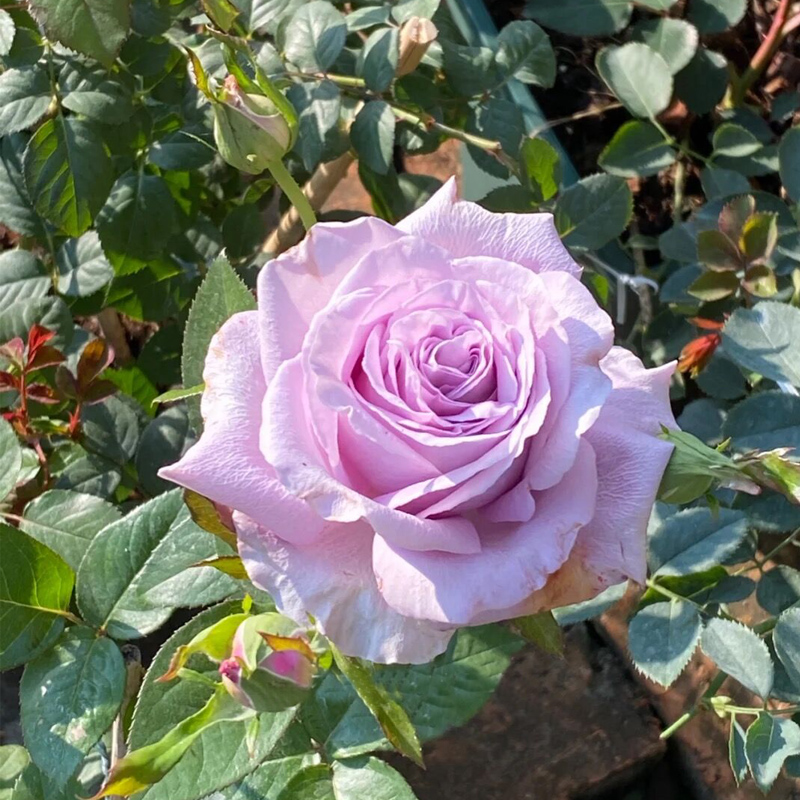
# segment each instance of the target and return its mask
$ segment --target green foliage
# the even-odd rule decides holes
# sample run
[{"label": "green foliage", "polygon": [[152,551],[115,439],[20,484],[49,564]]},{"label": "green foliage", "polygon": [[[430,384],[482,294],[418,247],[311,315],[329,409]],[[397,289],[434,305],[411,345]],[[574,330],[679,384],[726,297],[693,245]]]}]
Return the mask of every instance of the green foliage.
[{"label": "green foliage", "polygon": [[785,758],[800,753],[800,727],[792,720],[779,718],[763,711],[748,729],[745,744],[746,757],[756,783],[763,792],[768,792],[777,777]]},{"label": "green foliage", "polygon": [[[230,265],[223,259],[217,259],[211,266],[204,281],[198,290],[188,316],[184,338],[181,369],[184,385],[190,387],[202,383],[202,372],[206,354],[212,338],[226,320],[236,313],[256,309],[255,300]],[[199,401],[189,404],[190,421],[195,429],[200,429]]]},{"label": "green foliage", "polygon": [[711,620],[706,624],[701,641],[703,652],[711,658],[721,670],[764,699],[768,698],[772,689],[774,678],[774,669],[767,646],[752,630],[737,622],[717,618]]},{"label": "green foliage", "polygon": [[[226,575],[207,567],[189,570],[191,566],[208,557],[229,552],[219,539],[197,527],[191,519],[178,490],[174,490],[138,507],[124,518],[108,525],[93,538],[81,563],[77,576],[77,602],[84,620],[120,639],[137,638],[159,627],[177,607],[194,607],[212,603],[233,592],[234,584]],[[126,561],[119,563],[112,556],[120,550],[120,542],[125,542]]]},{"label": "green foliage", "polygon": [[784,382],[800,387],[800,310],[785,304],[768,302],[759,304],[753,309],[738,308],[725,326],[723,334],[724,346],[729,357],[743,368],[752,370],[776,382]]},{"label": "green foliage", "polygon": [[645,176],[656,174],[673,163],[676,158],[675,152],[659,131],[652,124],[635,120],[627,123],[620,128],[598,158],[598,164],[611,174],[624,177]]},{"label": "green foliage", "polygon": [[[419,760],[421,744],[466,721],[490,696],[521,640],[498,626],[461,631],[433,665],[376,667],[332,653],[325,638],[308,630],[317,672],[311,690],[268,685],[279,712],[256,715],[220,690],[218,664],[231,653],[233,631],[243,619],[275,608],[247,577],[227,510],[188,492],[184,498],[156,473],[190,447],[202,425],[203,365],[213,336],[230,316],[256,308],[252,289],[273,224],[298,198],[285,178],[302,183],[348,152],[378,215],[395,223],[425,202],[442,181],[404,169],[409,155],[433,153],[446,138],[459,139],[480,169],[502,183],[481,187],[484,206],[501,213],[551,212],[563,241],[585,265],[584,280],[622,325],[617,339],[652,365],[666,364],[704,340],[708,357],[674,376],[670,389],[682,429],[664,433],[674,449],[661,489],[650,528],[647,585],[630,620],[630,653],[638,670],[664,687],[674,682],[699,644],[719,669],[764,699],[800,699],[800,574],[781,559],[800,521],[799,445],[800,171],[796,92],[773,95],[762,76],[741,71],[754,54],[733,29],[745,18],[745,0],[532,0],[494,41],[465,39],[440,0],[403,0],[371,5],[312,0],[33,0],[0,8],[0,221],[14,247],[0,254],[0,346],[20,336],[24,355],[0,356],[0,505],[0,633],[0,668],[23,665],[22,718],[27,750],[0,748],[0,800],[59,800],[96,793],[111,725],[129,699],[137,707],[127,742],[134,750],[105,793],[138,792],[143,800],[241,800],[245,797],[410,800],[414,795],[400,775],[371,753],[393,747]],[[710,691],[693,709],[713,709],[730,724],[729,760],[737,782],[749,775],[767,792],[783,765],[796,771],[800,734],[789,716],[770,706],[740,707]],[[537,100],[575,91],[567,51],[597,59],[587,95],[600,99],[571,119],[536,122],[519,102],[521,83],[535,87]],[[122,696],[126,677],[118,642],[150,636],[177,610],[218,603],[175,632],[151,663],[136,699]],[[560,627],[601,614],[626,591],[623,583],[584,603],[515,620],[516,630],[551,652],[561,651]],[[412,72],[399,77],[401,26],[415,16],[433,21],[438,36]],[[36,324],[52,330],[41,365],[28,368],[25,342]],[[740,626],[737,602],[753,596],[769,619],[755,627]],[[553,127],[582,171],[578,180],[544,128]],[[591,125],[586,152],[575,153],[581,125]],[[601,107],[609,90],[623,109]],[[172,680],[158,683],[174,658]]]},{"label": "green foliage", "polygon": [[700,615],[693,603],[673,600],[668,602],[661,602],[646,606],[632,619],[629,629],[629,650],[635,665],[645,676],[665,687],[669,687],[683,670],[691,657],[699,641],[702,628]]},{"label": "green foliage", "polygon": [[0,668],[5,669],[24,663],[52,644],[62,630],[74,583],[74,573],[62,559],[46,547],[23,533],[5,524],[0,524],[0,618]]},{"label": "green foliage", "polygon": [[115,505],[94,495],[63,490],[53,489],[38,496],[27,505],[20,526],[21,530],[58,554],[73,570],[77,571],[91,541],[106,526],[120,519],[121,513]]},{"label": "green foliage", "polygon": [[600,52],[597,57],[597,69],[603,79],[618,98],[634,116],[652,119],[666,108],[672,94],[673,85],[669,66],[663,57],[645,44],[633,42],[621,47],[609,47]]},{"label": "green foliage", "polygon": [[122,701],[125,683],[125,670],[122,656],[116,644],[83,627],[74,627],[63,633],[53,648],[27,664],[20,688],[23,734],[32,759],[39,769],[60,787],[68,781],[97,741],[111,725]]},{"label": "green foliage", "polygon": [[626,182],[620,178],[604,175],[593,175],[578,182],[560,194],[556,204],[555,213],[556,226],[565,243],[572,246],[594,249],[606,244],[624,230],[630,218],[632,207],[632,195]]}]

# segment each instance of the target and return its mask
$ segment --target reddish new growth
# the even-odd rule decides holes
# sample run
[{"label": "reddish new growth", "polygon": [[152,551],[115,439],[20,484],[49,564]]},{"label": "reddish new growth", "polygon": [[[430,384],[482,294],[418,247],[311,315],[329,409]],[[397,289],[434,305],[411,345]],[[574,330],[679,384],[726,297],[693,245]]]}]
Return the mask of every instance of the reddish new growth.
[{"label": "reddish new growth", "polygon": [[60,399],[55,390],[46,383],[32,380],[33,373],[48,367],[60,364],[66,359],[62,352],[47,343],[54,338],[55,333],[40,325],[35,325],[30,329],[27,339],[27,344],[18,336],[0,347],[0,354],[9,360],[9,370],[0,372],[0,388],[16,390],[19,397],[19,404],[10,410],[3,412],[3,417],[10,422],[20,436],[26,437],[32,434],[29,406],[30,401],[47,404],[58,403]]},{"label": "reddish new growth", "polygon": [[[2,415],[12,426],[19,437],[25,440],[33,447],[43,468],[45,487],[48,482],[48,464],[41,440],[49,434],[59,434],[77,438],[80,431],[81,406],[101,401],[117,389],[110,381],[99,379],[99,374],[113,361],[113,352],[103,340],[95,339],[87,344],[79,359],[76,378],[65,365],[66,356],[50,343],[56,336],[55,332],[37,324],[30,329],[26,341],[17,337],[0,346],[0,354],[7,362],[6,369],[0,371],[0,391],[12,390],[17,395]],[[74,406],[67,409],[68,422],[37,416],[36,404],[59,405],[73,400]],[[56,374],[48,379],[43,370],[56,366]]]},{"label": "reddish new growth", "polygon": [[706,367],[721,341],[721,336],[720,332],[725,323],[699,318],[691,318],[691,322],[701,329],[715,332],[702,335],[688,343],[682,350],[678,362],[678,369],[682,372],[688,372],[693,379]]}]

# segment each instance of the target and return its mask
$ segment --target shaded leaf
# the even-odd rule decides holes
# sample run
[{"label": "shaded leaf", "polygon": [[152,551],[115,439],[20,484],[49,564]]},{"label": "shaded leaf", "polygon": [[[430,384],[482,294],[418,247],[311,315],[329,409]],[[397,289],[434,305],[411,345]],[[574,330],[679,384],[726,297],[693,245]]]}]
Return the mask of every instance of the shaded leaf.
[{"label": "shaded leaf", "polygon": [[766,645],[751,629],[737,622],[717,618],[713,618],[707,623],[701,639],[701,647],[704,653],[712,659],[721,670],[764,699],[768,698],[772,688],[774,677],[773,665]]},{"label": "shaded leaf", "polygon": [[663,57],[673,75],[687,66],[692,59],[697,49],[699,37],[696,28],[683,20],[666,17],[642,20],[632,29],[632,36],[635,41],[641,41]]},{"label": "shaded leaf", "polygon": [[286,29],[284,49],[287,59],[302,69],[310,71],[326,71],[332,66],[344,46],[347,33],[347,27],[343,15],[329,3],[322,0],[314,0],[302,6],[294,13]]},{"label": "shaded leaf", "polygon": [[20,527],[26,533],[58,554],[73,570],[77,570],[91,540],[106,526],[120,519],[121,514],[116,506],[96,496],[64,490],[55,489],[45,492],[26,505]]},{"label": "shaded leaf", "polygon": [[747,730],[745,748],[748,763],[756,783],[763,793],[767,793],[778,776],[786,758],[800,753],[800,727],[791,720],[778,717],[766,712],[761,712]]},{"label": "shaded leaf", "polygon": [[693,603],[671,600],[649,605],[637,613],[630,623],[628,645],[635,667],[647,677],[665,687],[671,686],[688,663],[699,641],[702,627],[701,620],[697,608]]},{"label": "shaded leaf", "polygon": [[747,534],[747,524],[744,512],[730,509],[720,509],[715,515],[709,508],[693,508],[680,511],[668,517],[649,537],[649,566],[655,575],[672,576],[688,575],[717,565],[728,555],[733,552]]},{"label": "shaded leaf", "polygon": [[29,142],[24,161],[25,181],[39,213],[70,236],[78,236],[90,226],[108,196],[113,180],[113,168],[105,146],[91,125],[76,118],[59,115],[49,120],[38,129]]},{"label": "shaded leaf", "polygon": [[382,100],[374,100],[367,103],[359,112],[351,128],[350,134],[352,143],[362,161],[371,169],[381,175],[386,175],[392,164],[392,156],[396,123],[395,116],[390,106]]},{"label": "shaded leaf", "polygon": [[44,297],[52,284],[42,263],[30,252],[26,250],[14,249],[0,253],[0,311],[10,308],[21,301]]},{"label": "shaded leaf", "polygon": [[37,66],[18,69],[8,69],[0,75],[0,136],[30,128],[43,117],[50,107],[53,97],[50,81],[46,71]]},{"label": "shaded leaf", "polygon": [[129,171],[121,176],[114,185],[97,218],[97,228],[104,250],[111,260],[117,275],[123,275],[142,270],[148,261],[160,255],[175,230],[176,222],[175,203],[163,178],[140,171]]},{"label": "shaded leaf", "polygon": [[636,120],[632,120],[624,124],[615,134],[598,158],[598,164],[609,173],[623,177],[646,176],[656,174],[676,161],[676,153],[654,126],[649,123]]},{"label": "shaded leaf", "polygon": [[556,655],[563,655],[564,647],[563,634],[559,625],[551,611],[545,611],[514,619],[511,623],[513,629],[521,635],[525,640],[534,644],[544,651]]},{"label": "shaded leaf", "polygon": [[110,68],[130,29],[130,0],[31,0],[30,5],[36,16],[41,20],[48,35],[70,48],[93,58]]},{"label": "shaded leaf", "polygon": [[800,310],[789,305],[775,302],[760,302],[753,309],[742,308],[736,309],[727,322],[723,331],[723,344],[726,354],[736,363],[743,367],[754,371],[777,382],[787,382],[800,388]]},{"label": "shaded leaf", "polygon": [[122,702],[126,676],[122,655],[114,642],[82,627],[74,627],[63,633],[54,647],[27,664],[20,687],[21,703],[21,721],[26,744],[36,765],[59,786],[65,785],[94,745],[110,727]]},{"label": "shaded leaf", "polygon": [[65,613],[69,605],[75,575],[62,559],[46,547],[20,531],[0,522],[0,669],[5,670],[23,663],[35,655],[41,647],[53,642],[63,628]]},{"label": "shaded leaf", "polygon": [[578,36],[601,36],[613,34],[621,30],[629,23],[633,4],[625,0],[529,0],[524,9],[525,16],[531,17],[541,24],[567,34]]},{"label": "shaded leaf", "polygon": [[86,297],[100,290],[110,282],[114,275],[114,270],[104,254],[98,235],[95,231],[88,231],[79,238],[67,240],[56,255],[56,263],[59,273],[57,286],[60,294],[76,297]]},{"label": "shaded leaf", "polygon": [[555,224],[566,245],[591,249],[597,249],[622,233],[628,224],[632,210],[632,194],[625,180],[618,177],[599,174],[583,179],[564,190],[558,197],[555,210]]},{"label": "shaded leaf", "polygon": [[620,47],[606,47],[597,54],[596,63],[600,75],[618,98],[634,116],[654,118],[668,106],[672,93],[673,84],[669,67],[663,57],[646,45],[638,42],[632,42]]}]

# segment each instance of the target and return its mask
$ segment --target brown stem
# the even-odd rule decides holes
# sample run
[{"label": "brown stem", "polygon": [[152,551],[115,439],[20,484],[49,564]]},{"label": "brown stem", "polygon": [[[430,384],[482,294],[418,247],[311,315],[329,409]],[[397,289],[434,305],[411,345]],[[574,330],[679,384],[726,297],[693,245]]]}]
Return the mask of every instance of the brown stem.
[{"label": "brown stem", "polygon": [[104,337],[110,344],[114,350],[115,360],[118,364],[123,365],[133,361],[133,356],[131,351],[127,342],[125,330],[115,309],[111,308],[105,308],[97,314],[98,323]]},{"label": "brown stem", "polygon": [[780,4],[776,12],[768,32],[734,90],[733,96],[735,105],[740,105],[747,93],[771,62],[781,43],[788,32],[785,26],[792,0],[780,0]]},{"label": "brown stem", "polygon": [[[302,189],[314,211],[319,211],[338,184],[344,177],[354,157],[348,152],[331,162],[320,165]],[[267,238],[262,247],[262,251],[276,256],[295,244],[302,238],[303,230],[299,213],[293,204],[282,217],[277,227]]]},{"label": "brown stem", "polygon": [[[125,738],[126,723],[131,703],[137,697],[144,673],[141,661],[141,654],[137,646],[126,644],[121,648],[126,670],[126,680],[122,704],[112,726],[110,762],[110,770],[121,759],[125,756],[127,749]],[[107,800],[122,800],[122,797],[112,796]]]}]

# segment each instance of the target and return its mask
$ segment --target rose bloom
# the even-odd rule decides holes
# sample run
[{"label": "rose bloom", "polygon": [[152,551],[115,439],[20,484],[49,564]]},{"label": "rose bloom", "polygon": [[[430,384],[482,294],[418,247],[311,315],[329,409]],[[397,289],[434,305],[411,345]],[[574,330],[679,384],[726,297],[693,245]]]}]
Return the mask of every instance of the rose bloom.
[{"label": "rose bloom", "polygon": [[315,225],[301,244],[265,265],[258,279],[258,309],[228,319],[211,343],[205,367],[204,434],[178,463],[162,470],[161,475],[232,509],[242,559],[253,583],[270,593],[282,612],[306,625],[309,618],[346,653],[380,662],[424,663],[443,651],[456,628],[508,619],[588,599],[613,583],[645,580],[645,528],[672,446],[658,438],[661,424],[675,426],[667,398],[673,364],[649,370],[629,351],[613,345],[613,324],[579,280],[581,271],[559,239],[550,214],[494,214],[458,198],[452,179],[426,204],[395,227],[375,218]]}]

